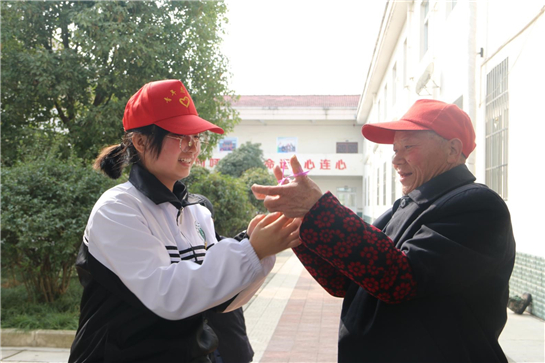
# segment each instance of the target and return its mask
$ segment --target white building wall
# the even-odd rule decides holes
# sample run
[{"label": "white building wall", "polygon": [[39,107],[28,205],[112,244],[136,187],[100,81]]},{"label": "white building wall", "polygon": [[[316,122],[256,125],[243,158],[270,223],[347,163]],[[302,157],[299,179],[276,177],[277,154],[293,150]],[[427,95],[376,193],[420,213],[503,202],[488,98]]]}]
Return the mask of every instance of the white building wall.
[{"label": "white building wall", "polygon": [[[363,156],[362,152],[363,144],[363,137],[361,133],[361,125],[356,124],[355,107],[238,107],[234,104],[242,120],[227,137],[235,137],[238,146],[247,142],[260,143],[263,151],[265,160],[271,165],[281,165],[287,163],[286,175],[291,174],[288,159],[295,154],[306,170],[310,169],[309,175],[319,186],[323,192],[330,191],[340,199],[344,198],[340,194],[339,189],[350,188],[356,196],[347,199],[354,200],[353,205],[347,205],[356,213],[362,214],[363,202]],[[278,137],[297,137],[297,149],[295,153],[279,153],[277,149],[277,141]],[[358,154],[336,153],[337,142],[358,142]],[[229,152],[220,152],[218,147],[213,154],[213,159],[217,160],[226,156]],[[210,167],[208,162],[205,166]]]},{"label": "white building wall", "polygon": [[[499,2],[496,6],[486,3],[482,10],[488,22],[482,24],[487,36],[490,56],[483,59],[480,72],[479,103],[479,137],[478,141],[481,146],[485,145],[484,127],[486,98],[486,82],[488,73],[508,57],[509,126],[508,193],[507,203],[510,210],[517,243],[517,251],[538,256],[545,257],[545,237],[531,227],[541,225],[543,213],[539,213],[539,195],[541,190],[543,167],[534,163],[542,153],[543,135],[545,135],[545,113],[543,112],[545,76],[543,69],[545,62],[545,16],[542,10],[545,6],[545,1],[519,2]],[[478,159],[478,178],[482,183],[485,179],[485,154],[481,152]]]},{"label": "white building wall", "polygon": [[[545,131],[545,115],[543,111],[545,76],[543,69],[545,62],[545,0],[517,1],[504,0],[486,1],[455,1],[455,8],[449,10],[450,1],[430,1],[429,29],[430,35],[428,53],[423,56],[420,52],[422,41],[422,0],[406,3],[400,0],[389,2],[366,84],[358,109],[357,121],[362,124],[398,119],[416,99],[428,97],[458,104],[471,118],[475,126],[477,147],[467,161],[468,167],[477,176],[477,182],[493,184],[486,180],[486,156],[495,154],[487,150],[486,133],[487,75],[507,58],[508,110],[501,115],[508,115],[507,144],[507,192],[500,191],[510,210],[517,248],[515,266],[509,284],[511,297],[528,291],[534,298],[529,310],[533,314],[545,319],[545,237],[535,228],[543,222],[539,206],[543,169],[539,163]],[[364,219],[370,221],[379,216],[386,207],[382,205],[380,183],[384,183],[380,169],[392,151],[365,141],[363,146],[364,160],[364,194],[369,196],[364,202]],[[395,106],[386,98],[389,94],[383,91],[388,82],[396,87],[404,87],[395,95],[404,94]],[[392,82],[393,64],[397,64],[396,73],[404,80],[400,69],[407,69],[407,82]],[[426,72],[431,76],[427,81]],[[499,130],[495,135],[503,135]],[[426,87],[420,89],[424,82]]]},{"label": "white building wall", "polygon": [[[357,122],[361,124],[398,120],[418,98],[433,98],[453,103],[457,102],[476,121],[475,92],[475,75],[477,52],[474,43],[476,28],[476,6],[473,2],[459,1],[452,10],[447,9],[446,1],[430,1],[427,18],[429,30],[428,48],[427,52],[422,52],[423,36],[423,1],[419,0],[407,4],[405,21],[397,38],[382,40],[387,43],[395,43],[390,58],[379,58],[378,62],[388,63],[384,73],[368,76],[381,78],[378,87],[364,90],[364,97],[373,97],[372,107],[367,115],[358,114]],[[364,140],[363,150],[371,179],[371,188],[375,194],[370,205],[364,207],[364,213],[371,221],[381,215],[390,204],[377,204],[377,200],[384,200],[375,196],[380,190],[376,183],[382,179],[376,177],[376,171],[386,163],[390,164],[393,152],[391,145],[378,145]],[[391,189],[392,169],[387,169],[387,193]],[[468,160],[470,170],[475,171],[475,155]],[[401,188],[397,183],[395,187],[397,197],[401,197]],[[393,199],[388,195],[387,200]]]},{"label": "white building wall", "polygon": [[313,122],[307,121],[285,120],[287,121],[266,121],[264,125],[257,121],[244,121],[237,125],[234,132],[228,136],[237,136],[240,144],[244,143],[248,141],[261,143],[263,150],[275,150],[276,147],[277,137],[297,137],[298,141],[298,153],[325,153],[332,154],[336,153],[336,142],[358,142],[358,147],[360,151],[362,147],[363,137],[361,134],[361,127],[354,122],[340,122],[336,123],[320,121]]}]

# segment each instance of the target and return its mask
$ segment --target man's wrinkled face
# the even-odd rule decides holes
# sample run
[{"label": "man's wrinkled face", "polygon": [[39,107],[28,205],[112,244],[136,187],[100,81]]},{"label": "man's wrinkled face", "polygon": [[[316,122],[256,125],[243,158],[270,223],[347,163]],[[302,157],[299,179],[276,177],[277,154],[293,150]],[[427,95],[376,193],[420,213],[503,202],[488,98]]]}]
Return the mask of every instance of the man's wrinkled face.
[{"label": "man's wrinkled face", "polygon": [[394,155],[392,161],[394,168],[400,176],[400,181],[402,185],[402,192],[405,195],[411,192],[436,176],[450,169],[453,165],[448,162],[448,141],[431,131],[396,131],[393,145]]}]

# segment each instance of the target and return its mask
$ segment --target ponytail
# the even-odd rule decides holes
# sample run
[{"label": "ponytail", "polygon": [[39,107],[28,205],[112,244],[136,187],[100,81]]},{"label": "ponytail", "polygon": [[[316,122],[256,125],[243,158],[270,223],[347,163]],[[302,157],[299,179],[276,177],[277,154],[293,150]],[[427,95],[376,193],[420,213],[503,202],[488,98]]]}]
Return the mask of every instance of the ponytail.
[{"label": "ponytail", "polygon": [[150,125],[130,130],[123,136],[123,141],[117,145],[113,145],[103,148],[96,159],[93,166],[95,170],[101,171],[109,177],[113,179],[118,179],[122,174],[124,168],[130,164],[136,163],[140,161],[140,157],[132,141],[132,136],[136,133],[146,135],[147,145],[152,156],[158,157],[162,149],[162,144],[164,139],[169,132],[155,125]]},{"label": "ponytail", "polygon": [[93,166],[94,169],[101,171],[109,177],[113,179],[118,179],[121,175],[124,168],[128,163],[127,162],[126,151],[128,147],[122,143],[118,145],[113,145],[106,147],[102,149],[99,155],[96,159]]}]

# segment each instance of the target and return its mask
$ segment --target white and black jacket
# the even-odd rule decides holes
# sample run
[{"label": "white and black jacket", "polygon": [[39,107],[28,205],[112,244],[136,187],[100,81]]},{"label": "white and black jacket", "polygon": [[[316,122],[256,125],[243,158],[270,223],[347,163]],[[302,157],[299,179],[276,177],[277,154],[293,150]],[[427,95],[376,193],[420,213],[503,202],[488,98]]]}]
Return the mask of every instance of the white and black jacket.
[{"label": "white and black jacket", "polygon": [[96,203],[90,215],[76,264],[80,280],[84,288],[79,326],[71,351],[69,362],[208,362],[208,355],[217,347],[217,338],[205,322],[203,313],[210,309],[230,311],[247,303],[263,282],[274,265],[275,257],[271,256],[260,261],[247,238],[240,241],[228,238],[218,243],[209,210],[202,206],[198,196],[190,195],[182,183],[176,183],[173,193],[142,166],[134,164],[128,181],[105,192]]}]

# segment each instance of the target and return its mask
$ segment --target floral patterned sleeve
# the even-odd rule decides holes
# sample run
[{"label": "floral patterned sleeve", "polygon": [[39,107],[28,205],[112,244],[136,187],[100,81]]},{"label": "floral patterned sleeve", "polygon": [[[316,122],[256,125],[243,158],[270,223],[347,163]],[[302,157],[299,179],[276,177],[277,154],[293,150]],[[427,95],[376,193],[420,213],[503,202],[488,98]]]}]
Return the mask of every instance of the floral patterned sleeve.
[{"label": "floral patterned sleeve", "polygon": [[[320,199],[306,215],[300,228],[300,235],[303,245],[309,250],[354,282],[382,301],[389,303],[399,303],[414,297],[416,293],[416,285],[407,256],[395,246],[392,240],[378,229],[364,222],[348,208],[343,207],[329,191]],[[328,268],[323,269],[324,264],[316,259],[309,259],[308,266],[302,258],[303,263],[316,280],[329,291],[334,284],[339,275],[332,275]],[[330,280],[334,276],[327,288],[321,281]]]},{"label": "floral patterned sleeve", "polygon": [[338,270],[327,261],[323,259],[315,253],[302,244],[292,249],[313,278],[330,294],[336,297],[343,297],[346,295],[346,291],[350,283],[350,279]]}]

